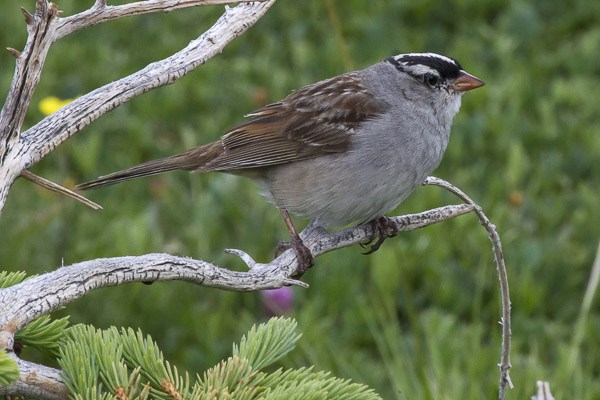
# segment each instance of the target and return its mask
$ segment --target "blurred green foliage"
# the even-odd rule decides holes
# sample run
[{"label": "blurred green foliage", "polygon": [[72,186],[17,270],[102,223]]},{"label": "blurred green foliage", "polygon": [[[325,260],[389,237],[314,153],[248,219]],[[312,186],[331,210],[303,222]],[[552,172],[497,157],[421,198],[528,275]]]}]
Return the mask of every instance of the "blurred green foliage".
[{"label": "blurred green foliage", "polygon": [[[600,234],[600,1],[385,0],[279,1],[256,25],[207,64],[168,87],[145,94],[96,121],[32,169],[37,174],[67,185],[213,140],[253,109],[282,97],[295,88],[352,69],[361,68],[397,52],[432,51],[456,57],[468,71],[484,79],[488,85],[465,96],[444,161],[435,174],[458,185],[482,205],[502,235],[509,273],[513,308],[512,398],[526,398],[534,393],[536,379],[550,380],[555,398],[600,399],[600,308],[594,300],[581,344],[570,342]],[[390,239],[379,252],[364,258],[357,246],[323,256],[305,277],[309,290],[296,289],[295,315],[304,339],[284,363],[290,366],[312,365],[369,385],[388,399],[422,399],[491,398],[497,385],[500,343],[498,282],[487,237],[472,215]],[[240,261],[221,252],[226,247],[242,248],[261,260],[270,259],[275,243],[287,237],[277,210],[262,200],[251,182],[233,176],[174,173],[89,193],[105,209],[99,213],[19,179],[14,185],[0,221],[0,268],[38,273],[85,259],[166,251],[243,269]],[[201,371],[227,355],[230,344],[263,315],[258,293],[231,293],[171,282],[148,286],[135,284],[97,291],[65,309],[73,322],[138,327],[155,338],[168,357],[190,371]],[[204,31],[222,12],[221,6],[130,18],[90,28],[54,44],[25,124],[29,127],[44,117],[36,106],[45,97],[73,98],[134,71],[177,50]],[[5,5],[0,16],[0,45],[21,49],[25,41],[25,27],[18,6],[33,7],[33,1],[15,1]],[[438,188],[421,188],[395,212],[403,214],[457,201]],[[14,61],[7,52],[0,56],[0,92],[8,92]],[[93,4],[89,2],[59,1],[66,16]],[[581,354],[574,364],[566,361],[573,346],[580,346]]]}]

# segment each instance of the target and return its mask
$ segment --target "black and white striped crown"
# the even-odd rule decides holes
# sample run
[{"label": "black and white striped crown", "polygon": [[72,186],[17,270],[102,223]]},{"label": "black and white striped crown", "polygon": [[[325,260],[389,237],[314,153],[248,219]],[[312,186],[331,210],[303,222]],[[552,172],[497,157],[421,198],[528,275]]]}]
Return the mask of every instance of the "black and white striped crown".
[{"label": "black and white striped crown", "polygon": [[462,71],[462,67],[459,62],[449,57],[433,53],[409,53],[405,54],[401,54],[385,59],[398,69],[416,77],[428,74],[433,74],[442,79],[454,79],[458,77]]}]

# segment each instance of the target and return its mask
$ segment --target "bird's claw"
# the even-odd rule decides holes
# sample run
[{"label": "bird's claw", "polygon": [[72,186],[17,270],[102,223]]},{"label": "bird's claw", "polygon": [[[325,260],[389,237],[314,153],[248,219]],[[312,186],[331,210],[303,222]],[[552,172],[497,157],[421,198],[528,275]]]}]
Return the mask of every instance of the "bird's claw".
[{"label": "bird's claw", "polygon": [[[369,250],[361,254],[368,255],[373,253],[378,250],[385,240],[389,237],[396,236],[399,230],[397,223],[393,220],[384,216],[373,220],[369,222],[371,226],[373,233],[371,238],[364,242],[360,243],[361,247],[365,248],[369,245]],[[375,243],[371,244],[376,238]],[[391,230],[391,234],[387,232]]]},{"label": "bird's claw", "polygon": [[314,264],[314,260],[312,254],[303,242],[299,236],[292,236],[289,242],[285,241],[279,242],[275,249],[275,255],[276,257],[285,251],[290,249],[294,250],[295,253],[298,260],[298,267],[296,273],[293,277],[298,279]]}]

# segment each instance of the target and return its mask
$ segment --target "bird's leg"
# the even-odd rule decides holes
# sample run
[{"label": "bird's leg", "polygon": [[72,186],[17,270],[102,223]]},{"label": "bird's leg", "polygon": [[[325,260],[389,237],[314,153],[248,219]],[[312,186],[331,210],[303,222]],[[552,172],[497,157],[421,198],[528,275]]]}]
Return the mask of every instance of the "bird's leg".
[{"label": "bird's leg", "polygon": [[[362,254],[366,255],[371,254],[378,250],[387,237],[391,237],[395,236],[398,232],[398,226],[393,220],[383,216],[370,221],[368,224],[370,224],[373,231],[373,235],[371,239],[366,242],[360,244],[363,248],[373,242],[377,237],[377,241],[371,245],[369,250]],[[388,230],[392,229],[392,233],[388,234]]]},{"label": "bird's leg", "polygon": [[300,278],[306,271],[306,270],[312,266],[314,262],[311,252],[304,244],[297,232],[286,209],[280,207],[280,211],[290,234],[290,242],[280,242],[276,248],[276,255],[291,247],[296,254],[299,263],[297,273],[295,277]]}]

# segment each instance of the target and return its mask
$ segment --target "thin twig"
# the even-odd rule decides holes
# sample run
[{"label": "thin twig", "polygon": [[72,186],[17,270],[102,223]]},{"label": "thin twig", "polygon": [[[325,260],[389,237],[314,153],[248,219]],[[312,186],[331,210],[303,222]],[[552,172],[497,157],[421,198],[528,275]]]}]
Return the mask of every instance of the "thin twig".
[{"label": "thin twig", "polygon": [[499,387],[499,399],[503,400],[507,389],[513,387],[509,374],[509,369],[511,368],[510,357],[511,329],[511,316],[510,318],[511,307],[507,274],[500,238],[495,227],[486,216],[481,207],[462,191],[448,182],[435,177],[429,177],[425,180],[424,185],[434,185],[439,186],[449,191],[464,201],[465,203],[473,206],[473,210],[477,215],[482,226],[486,229],[489,238],[492,244],[497,270],[499,275],[502,307],[502,317],[501,321],[502,331],[502,344],[501,359],[499,365],[501,373]]},{"label": "thin twig", "polygon": [[73,191],[64,187],[44,178],[34,174],[27,170],[23,170],[21,173],[22,177],[44,188],[57,193],[62,194],[73,199],[78,201],[93,209],[98,210],[103,208],[100,205]]}]

